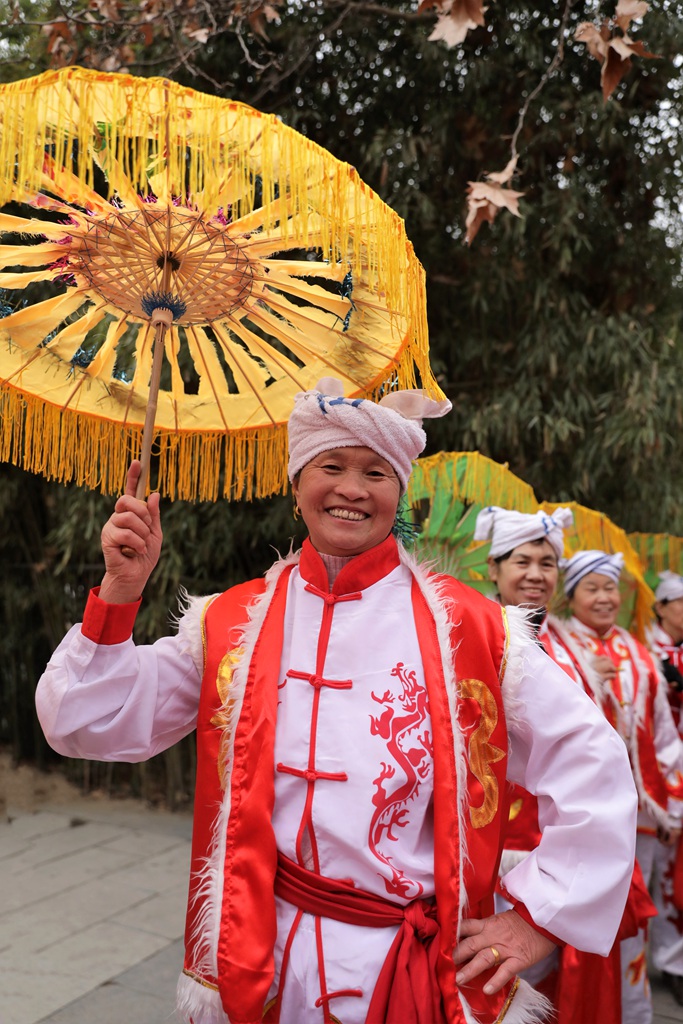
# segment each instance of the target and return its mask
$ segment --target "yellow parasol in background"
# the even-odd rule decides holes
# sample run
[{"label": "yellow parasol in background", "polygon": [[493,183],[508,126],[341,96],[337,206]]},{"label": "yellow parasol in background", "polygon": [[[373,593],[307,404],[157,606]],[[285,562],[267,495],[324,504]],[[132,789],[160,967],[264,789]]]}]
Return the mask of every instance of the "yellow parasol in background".
[{"label": "yellow parasol in background", "polygon": [[262,496],[286,490],[286,423],[295,395],[329,374],[342,380],[349,396],[373,395],[388,384],[409,388],[417,383],[440,396],[428,363],[424,277],[400,218],[360,180],[355,170],[279,121],[240,103],[198,93],[168,81],[68,68],[0,87],[0,295],[5,316],[0,322],[0,457],[60,481],[74,480],[113,494],[121,489],[130,458],[139,453],[146,416],[144,464],[149,465],[152,440],[160,490],[167,496],[194,499]]},{"label": "yellow parasol in background", "polygon": [[[491,542],[475,542],[473,538],[477,515],[482,508],[493,505],[533,514],[540,508],[550,514],[560,506],[571,508],[574,518],[573,524],[564,531],[564,555],[569,557],[578,550],[597,549],[624,554],[624,570],[620,583],[622,600],[618,622],[643,640],[653,619],[654,596],[646,578],[633,538],[605,515],[574,502],[539,503],[532,488],[510,470],[507,464],[500,464],[477,452],[441,452],[417,461],[409,484],[408,499],[414,508],[422,530],[415,544],[421,555],[433,561],[438,569],[449,573],[492,597],[496,589],[488,579],[487,559]],[[559,587],[552,609],[564,616],[569,609]]]},{"label": "yellow parasol in background", "polygon": [[630,533],[628,537],[647,573],[648,581],[654,588],[658,582],[658,574],[666,570],[679,574],[683,574],[683,537],[667,534]]}]

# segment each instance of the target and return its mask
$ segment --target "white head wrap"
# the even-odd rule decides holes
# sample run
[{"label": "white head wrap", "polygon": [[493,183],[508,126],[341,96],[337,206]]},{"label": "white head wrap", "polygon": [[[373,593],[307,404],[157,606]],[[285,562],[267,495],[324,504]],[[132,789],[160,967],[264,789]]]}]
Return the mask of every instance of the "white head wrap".
[{"label": "white head wrap", "polygon": [[525,543],[542,539],[548,540],[559,559],[562,554],[564,545],[563,530],[573,523],[573,512],[566,508],[558,508],[550,515],[541,510],[533,514],[528,514],[495,506],[491,506],[481,510],[477,517],[474,535],[474,540],[487,540],[491,536],[491,545],[489,557],[494,558],[507,554],[515,548]]},{"label": "white head wrap", "polygon": [[582,578],[591,573],[596,573],[607,577],[615,582],[619,581],[624,562],[624,555],[620,552],[611,555],[601,550],[588,550],[577,552],[560,566],[565,570],[564,583],[565,594],[570,595]]},{"label": "white head wrap", "polygon": [[288,424],[289,440],[288,479],[293,480],[303,467],[320,453],[337,448],[357,446],[370,448],[393,466],[401,484],[401,492],[405,492],[413,461],[425,448],[426,436],[422,426],[422,419],[443,416],[453,408],[449,400],[436,401],[429,399],[422,390],[388,392],[378,404],[366,399],[344,398],[342,381],[331,377],[321,379],[313,390],[298,393]]},{"label": "white head wrap", "polygon": [[683,598],[683,577],[673,572],[667,570],[659,574],[659,578],[660,582],[655,591],[655,597],[656,601],[671,601]]}]

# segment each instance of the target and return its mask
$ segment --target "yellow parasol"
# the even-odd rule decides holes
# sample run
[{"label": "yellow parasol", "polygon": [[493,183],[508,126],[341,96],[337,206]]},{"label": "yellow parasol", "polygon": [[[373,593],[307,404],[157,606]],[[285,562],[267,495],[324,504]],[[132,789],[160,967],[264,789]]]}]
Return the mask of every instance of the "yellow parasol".
[{"label": "yellow parasol", "polygon": [[645,567],[648,581],[653,587],[657,586],[659,573],[667,570],[680,575],[683,574],[683,537],[667,534],[630,533],[628,539],[636,551],[641,562]]},{"label": "yellow parasol", "polygon": [[[643,640],[653,617],[653,594],[645,577],[633,535],[629,536],[605,515],[573,502],[539,503],[531,487],[509,470],[507,464],[499,464],[477,452],[440,452],[418,461],[409,483],[408,500],[417,509],[417,518],[422,521],[422,531],[417,541],[417,549],[441,570],[452,574],[485,593],[492,594],[495,587],[488,581],[487,559],[491,543],[474,542],[473,538],[477,514],[484,506],[493,505],[528,513],[542,509],[550,514],[560,506],[569,507],[574,515],[573,525],[564,531],[565,557],[583,549],[600,549],[612,553],[623,552],[625,569],[620,586],[623,599],[618,622]],[[562,614],[567,613],[566,602],[558,596],[555,610]]]},{"label": "yellow parasol", "polygon": [[161,491],[169,496],[191,499],[262,496],[286,489],[286,423],[295,395],[328,374],[342,379],[349,396],[375,395],[388,381],[404,388],[420,384],[440,396],[428,363],[424,275],[400,220],[359,178],[355,170],[270,115],[166,81],[69,68],[0,86],[0,294],[6,316],[0,320],[0,457],[60,481],[73,480],[112,494],[120,490],[130,458],[139,452],[146,415],[144,465],[152,447]]}]

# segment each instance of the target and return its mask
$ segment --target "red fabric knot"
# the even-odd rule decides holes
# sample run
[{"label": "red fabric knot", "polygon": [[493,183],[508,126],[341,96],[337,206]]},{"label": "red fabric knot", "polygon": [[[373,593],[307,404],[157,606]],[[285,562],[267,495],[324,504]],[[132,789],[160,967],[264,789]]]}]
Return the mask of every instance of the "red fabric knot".
[{"label": "red fabric knot", "polygon": [[345,880],[328,878],[309,871],[278,852],[278,869],[275,881],[275,893],[303,912],[365,927],[381,927],[398,926],[396,935],[377,980],[366,1016],[367,1021],[399,1021],[403,1024],[447,1024],[436,968],[439,951],[439,931],[434,900],[421,900],[402,906],[377,895],[358,889]]},{"label": "red fabric knot", "polygon": [[[438,931],[438,927],[437,922],[434,916],[434,905],[422,900],[415,900],[406,906],[404,914],[406,923],[412,928],[421,941],[425,941],[434,937]],[[431,908],[432,913],[429,915],[424,911]]]},{"label": "red fabric knot", "polygon": [[276,765],[276,770],[281,773],[290,774],[310,782],[314,782],[318,780],[337,781],[348,781],[348,777],[346,773],[342,772],[338,773],[329,773],[317,771],[314,769],[300,769],[278,762]]},{"label": "red fabric knot", "polygon": [[298,679],[309,682],[314,688],[319,690],[325,687],[339,690],[352,688],[353,684],[352,680],[348,679],[344,680],[335,680],[327,679],[322,675],[315,673],[307,673],[292,669],[287,670],[287,678]]},{"label": "red fabric knot", "polygon": [[356,592],[341,594],[332,593],[321,590],[312,583],[305,584],[305,590],[321,598],[326,605],[330,606],[340,602],[353,601],[362,599],[362,592]]}]

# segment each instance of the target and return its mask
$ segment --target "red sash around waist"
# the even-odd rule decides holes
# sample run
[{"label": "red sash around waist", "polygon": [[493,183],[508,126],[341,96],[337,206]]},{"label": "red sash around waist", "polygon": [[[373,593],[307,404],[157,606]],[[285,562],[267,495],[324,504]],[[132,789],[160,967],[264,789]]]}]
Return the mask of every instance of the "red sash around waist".
[{"label": "red sash around waist", "polygon": [[400,1020],[404,1024],[446,1024],[435,970],[439,946],[435,902],[426,900],[417,900],[403,906],[356,888],[349,882],[327,878],[305,869],[278,852],[278,867],[275,882],[275,894],[307,913],[365,927],[387,927],[398,924],[399,929],[385,960],[373,992],[365,1024],[386,1024]]}]

